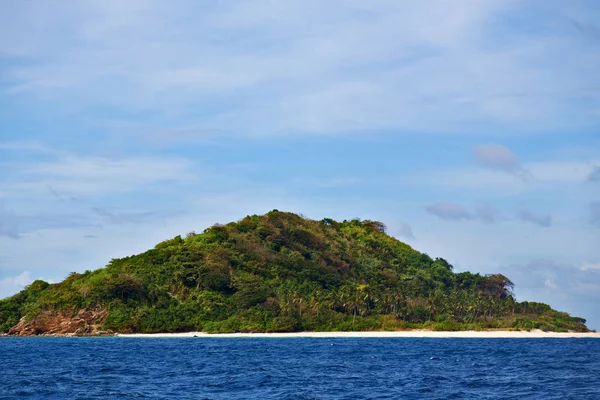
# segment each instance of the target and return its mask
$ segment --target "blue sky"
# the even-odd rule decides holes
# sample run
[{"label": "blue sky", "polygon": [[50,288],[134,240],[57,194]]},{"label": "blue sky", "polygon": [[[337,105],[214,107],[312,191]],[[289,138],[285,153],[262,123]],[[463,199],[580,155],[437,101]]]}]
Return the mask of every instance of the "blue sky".
[{"label": "blue sky", "polygon": [[600,28],[593,16],[600,15],[600,3],[593,1],[448,0],[382,2],[346,1],[94,1],[18,2],[5,0],[0,15],[0,297],[11,295],[36,278],[60,282],[69,272],[102,267],[112,258],[141,252],[166,238],[275,209],[297,212],[311,218],[375,218],[387,224],[390,233],[419,250],[448,259],[459,270],[507,274],[516,284],[517,299],[541,301],[589,320],[590,326],[600,329],[600,85]]}]

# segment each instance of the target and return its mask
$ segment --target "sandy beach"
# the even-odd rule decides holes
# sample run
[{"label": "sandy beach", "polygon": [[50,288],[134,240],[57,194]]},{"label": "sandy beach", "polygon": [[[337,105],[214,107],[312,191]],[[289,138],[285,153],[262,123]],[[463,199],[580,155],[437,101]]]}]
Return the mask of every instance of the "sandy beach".
[{"label": "sandy beach", "polygon": [[572,332],[545,332],[540,330],[526,331],[468,331],[446,332],[422,330],[412,330],[410,331],[375,331],[353,332],[304,332],[282,333],[243,333],[211,334],[200,332],[170,333],[142,334],[118,334],[117,336],[125,338],[191,338],[195,337],[202,338],[600,338],[600,333],[596,332],[588,333]]}]

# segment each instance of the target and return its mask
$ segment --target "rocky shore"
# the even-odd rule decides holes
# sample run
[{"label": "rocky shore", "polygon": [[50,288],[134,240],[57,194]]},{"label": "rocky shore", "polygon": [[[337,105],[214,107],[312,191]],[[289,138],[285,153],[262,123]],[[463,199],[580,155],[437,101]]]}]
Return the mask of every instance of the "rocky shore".
[{"label": "rocky shore", "polygon": [[9,330],[7,336],[114,336],[115,332],[99,330],[108,313],[107,310],[97,307],[92,309],[85,309],[81,310],[74,315],[68,315],[62,312],[54,312],[46,311],[34,318],[27,321],[23,318],[13,327]]}]

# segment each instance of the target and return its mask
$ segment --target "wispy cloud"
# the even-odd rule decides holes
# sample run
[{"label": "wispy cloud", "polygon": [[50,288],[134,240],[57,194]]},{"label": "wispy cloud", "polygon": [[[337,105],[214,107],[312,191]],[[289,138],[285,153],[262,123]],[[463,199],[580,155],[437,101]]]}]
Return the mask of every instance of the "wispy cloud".
[{"label": "wispy cloud", "polygon": [[0,279],[0,300],[7,296],[21,290],[26,286],[33,282],[30,271],[24,271],[16,276],[11,277],[7,277]]},{"label": "wispy cloud", "polygon": [[502,214],[494,208],[489,205],[481,205],[476,208],[475,214],[477,218],[486,223],[492,224],[500,221],[504,218]]},{"label": "wispy cloud", "polygon": [[425,209],[428,213],[439,217],[446,220],[478,220],[485,223],[490,224],[498,222],[504,219],[503,215],[497,210],[489,204],[482,204],[476,207],[471,211],[462,205],[457,203],[449,202],[437,202],[426,207]]},{"label": "wispy cloud", "polygon": [[535,213],[527,209],[521,208],[523,209],[518,210],[516,214],[517,218],[522,221],[531,223],[543,227],[549,227],[552,223],[552,219],[551,215],[547,214],[541,214]]},{"label": "wispy cloud", "polygon": [[416,239],[414,235],[411,227],[410,224],[401,222],[394,224],[390,225],[390,230],[393,235],[401,238],[414,240]]},{"label": "wispy cloud", "polygon": [[585,271],[591,270],[596,271],[600,271],[600,262],[594,263],[588,262],[584,262],[579,268],[580,270]]},{"label": "wispy cloud", "polygon": [[533,162],[528,163],[524,166],[528,170],[535,176],[535,180],[542,183],[564,184],[573,183],[578,185],[585,182],[588,179],[591,172],[590,163],[598,162],[597,155],[589,160],[561,160]]},{"label": "wispy cloud", "polygon": [[595,166],[589,174],[588,179],[588,181],[593,182],[600,182],[600,166]]},{"label": "wispy cloud", "polygon": [[18,239],[20,236],[19,222],[17,217],[14,212],[8,210],[0,204],[0,236],[3,236],[14,239]]},{"label": "wispy cloud", "polygon": [[[182,157],[148,156],[133,155],[116,158],[77,155],[69,152],[55,150],[48,146],[38,144],[34,146],[12,143],[4,147],[26,152],[43,150],[45,157],[16,159],[5,163],[11,172],[3,177],[3,186],[0,196],[4,203],[0,204],[0,236],[14,239],[48,230],[99,229],[108,225],[123,224],[142,224],[151,221],[163,221],[180,214],[181,201],[169,204],[157,204],[153,198],[159,196],[176,198],[178,189],[181,197],[188,192],[185,187],[199,179],[197,164]],[[165,186],[170,187],[171,194],[162,193]]]},{"label": "wispy cloud", "polygon": [[477,145],[473,149],[475,158],[479,165],[487,168],[512,174],[525,181],[529,181],[534,178],[530,171],[524,168],[516,154],[511,150],[505,146],[497,144]]},{"label": "wispy cloud", "polygon": [[[452,220],[456,221],[463,220],[478,220],[482,222],[490,224],[500,222],[506,218],[495,208],[488,204],[483,204],[476,207],[471,211],[459,203],[447,202],[437,202],[426,207],[425,209],[428,213],[445,220]],[[552,223],[552,219],[551,215],[532,212],[531,210],[521,207],[515,214],[517,220],[530,223],[543,227],[549,227]]]},{"label": "wispy cloud", "polygon": [[121,159],[112,159],[100,157],[84,157],[72,155],[52,162],[45,162],[31,165],[24,169],[22,173],[48,176],[59,179],[72,179],[80,181],[111,182],[125,185],[137,182],[137,186],[154,181],[170,180],[176,177],[183,179],[191,176],[189,171],[190,165],[189,161],[184,159],[169,159],[165,157],[156,158],[146,157],[129,157]]},{"label": "wispy cloud", "polygon": [[10,142],[0,142],[0,150],[13,151],[33,152],[40,153],[46,153],[55,154],[56,152],[55,150],[38,142],[34,141],[26,142],[12,141]]},{"label": "wispy cloud", "polygon": [[549,191],[560,191],[579,187],[588,180],[593,171],[590,167],[591,163],[597,162],[597,156],[586,160],[559,160],[530,162],[521,164],[522,171],[515,174],[496,168],[459,167],[430,170],[413,173],[411,180],[416,185],[435,185],[439,188],[456,188],[467,189],[489,193],[494,192],[506,194],[516,194],[537,191],[541,189]]},{"label": "wispy cloud", "polygon": [[118,130],[125,128],[129,133],[130,139],[135,145],[150,146],[159,149],[173,148],[180,146],[200,145],[210,143],[215,143],[217,138],[226,134],[225,130],[217,128],[195,127],[171,128],[165,128],[161,129],[154,127],[131,125],[121,126],[119,122],[114,122],[108,125],[114,128],[115,124]]},{"label": "wispy cloud", "polygon": [[479,145],[474,147],[474,156],[479,164],[485,167],[496,169],[513,173],[521,169],[521,164],[515,153],[503,145],[495,144],[489,144],[487,145]]},{"label": "wispy cloud", "polygon": [[28,285],[32,283],[35,279],[39,279],[44,280],[50,283],[54,283],[54,281],[43,277],[34,278],[35,274],[28,270],[25,270],[15,276],[11,276],[0,279],[0,300],[23,289]]},{"label": "wispy cloud", "polygon": [[462,205],[456,203],[448,202],[437,202],[426,207],[426,211],[431,214],[447,220],[466,220],[474,218]]},{"label": "wispy cloud", "polygon": [[600,202],[591,202],[589,206],[589,222],[593,225],[599,228],[600,228]]},{"label": "wispy cloud", "polygon": [[15,197],[30,196],[35,193],[39,194],[43,192],[68,198],[104,195],[127,192],[156,189],[157,185],[163,184],[167,182],[190,182],[199,178],[199,173],[194,170],[194,163],[184,158],[131,156],[119,158],[112,158],[67,154],[50,160],[23,164],[13,164],[12,167],[18,171],[15,176],[18,180],[5,186],[4,196],[9,195]]},{"label": "wispy cloud", "polygon": [[25,235],[49,229],[62,229],[82,227],[95,228],[99,228],[101,225],[90,213],[80,209],[67,211],[66,209],[58,208],[53,211],[45,211],[21,213],[9,212],[0,210],[0,235],[14,239],[20,239]]},{"label": "wispy cloud", "polygon": [[596,268],[598,263],[586,262],[579,264],[540,258],[521,264],[515,264],[502,267],[503,273],[508,274],[515,283],[518,300],[538,301],[550,304],[556,308],[587,319],[589,327],[596,328],[600,327],[600,319],[595,311],[596,305],[600,300],[600,269]]},{"label": "wispy cloud", "polygon": [[[577,296],[578,292],[588,296],[593,294],[598,297],[600,292],[590,293],[590,284],[600,289],[600,269],[596,263],[585,262],[579,265],[545,259],[535,259],[523,265],[517,264],[505,267],[514,273],[515,277],[524,288],[542,288],[547,287],[551,289],[560,289],[572,296]],[[548,281],[552,283],[552,286],[548,285]]]},{"label": "wispy cloud", "polygon": [[101,207],[92,207],[92,211],[99,216],[107,223],[119,225],[124,224],[135,224],[148,222],[181,215],[183,213],[179,211],[164,211],[160,212],[156,211],[137,212],[125,211],[118,211]]},{"label": "wispy cloud", "polygon": [[[521,129],[540,129],[590,124],[593,106],[579,101],[582,97],[597,99],[599,94],[586,91],[598,79],[593,66],[598,60],[583,38],[570,36],[571,25],[560,25],[566,14],[579,11],[575,6],[564,7],[561,14],[549,7],[543,15],[554,27],[559,40],[532,31],[508,33],[502,21],[522,9],[519,1],[463,1],[451,4],[446,1],[378,3],[295,1],[278,4],[264,2],[197,3],[186,1],[175,7],[158,2],[66,2],[60,7],[22,2],[14,3],[2,14],[3,38],[20,37],[19,41],[0,39],[0,53],[7,62],[3,81],[13,96],[32,96],[45,104],[69,112],[87,107],[118,107],[133,113],[149,110],[162,115],[186,115],[189,120],[199,107],[210,107],[214,112],[194,119],[203,126],[225,127],[240,133],[273,133],[306,131],[326,133],[371,129],[400,129],[434,131],[473,131],[509,125]],[[501,38],[505,46],[494,45]]]}]

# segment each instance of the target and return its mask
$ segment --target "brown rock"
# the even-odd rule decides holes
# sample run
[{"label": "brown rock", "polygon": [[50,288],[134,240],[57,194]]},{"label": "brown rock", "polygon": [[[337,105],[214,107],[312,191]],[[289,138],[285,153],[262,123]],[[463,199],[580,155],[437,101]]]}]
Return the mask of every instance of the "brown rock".
[{"label": "brown rock", "polygon": [[10,335],[27,336],[42,335],[67,335],[84,336],[97,335],[98,330],[103,323],[108,313],[107,311],[99,306],[92,308],[79,310],[75,315],[74,311],[69,315],[67,312],[45,311],[26,322],[22,317],[18,324],[11,328],[8,333]]}]

